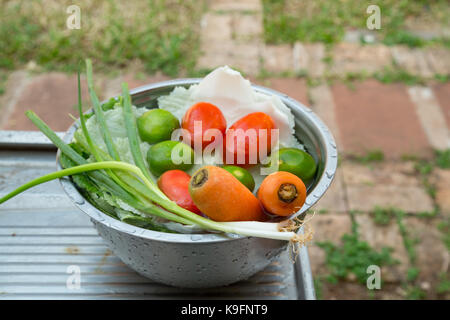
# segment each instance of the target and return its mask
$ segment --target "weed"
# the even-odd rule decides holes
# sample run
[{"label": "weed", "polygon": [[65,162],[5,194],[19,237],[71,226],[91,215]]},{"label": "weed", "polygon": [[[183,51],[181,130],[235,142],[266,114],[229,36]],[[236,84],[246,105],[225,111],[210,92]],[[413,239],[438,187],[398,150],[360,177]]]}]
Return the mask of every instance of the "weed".
[{"label": "weed", "polygon": [[434,77],[434,79],[441,83],[445,83],[450,82],[450,75],[446,74],[435,74]]},{"label": "weed", "polygon": [[439,276],[439,283],[436,290],[439,294],[446,294],[450,293],[450,279],[448,274],[446,273],[441,273]]},{"label": "weed", "polygon": [[406,286],[406,298],[409,300],[417,300],[424,299],[426,298],[426,294],[420,287],[413,285],[408,285],[410,286]]},{"label": "weed", "polygon": [[418,47],[423,47],[425,44],[427,42],[423,39],[409,32],[402,30],[400,30],[396,32],[389,33],[384,37],[383,42],[385,44],[390,46],[400,44],[406,45],[411,48]]},{"label": "weed", "polygon": [[379,225],[388,225],[395,216],[397,211],[397,209],[393,208],[383,208],[379,206],[376,206],[373,211],[372,213],[373,217],[375,223]]},{"label": "weed", "polygon": [[314,278],[314,285],[316,297],[317,300],[322,300],[323,298],[323,280],[321,276],[320,275],[315,277]]},{"label": "weed", "polygon": [[397,83],[404,83],[407,85],[416,85],[425,83],[425,79],[419,76],[413,75],[408,72],[407,71],[397,67],[391,68],[393,67],[386,67],[381,71],[373,73],[374,78],[381,82],[386,84]]},{"label": "weed", "polygon": [[425,211],[417,213],[416,215],[418,218],[422,218],[427,219],[434,218],[439,214],[439,210],[436,208],[435,208],[431,211]]},{"label": "weed", "polygon": [[6,71],[2,71],[0,68],[0,95],[4,94],[5,90],[6,90],[5,87],[8,77],[8,75]]},{"label": "weed", "polygon": [[430,162],[425,160],[420,160],[416,162],[415,167],[416,171],[417,171],[422,175],[427,175],[431,173],[433,169],[433,163]]},{"label": "weed", "polygon": [[384,153],[380,150],[373,150],[368,152],[364,155],[352,155],[349,157],[353,160],[358,162],[362,164],[369,164],[376,163],[384,161]]},{"label": "weed", "polygon": [[450,169],[450,149],[445,149],[447,150],[437,150],[435,151],[435,155],[436,157],[435,162],[437,166],[443,169]]},{"label": "weed", "polygon": [[411,238],[405,225],[404,226],[404,221],[403,221],[405,213],[401,210],[396,210],[396,221],[401,235],[403,240],[403,244],[407,252],[410,264],[414,266],[416,262],[417,254],[415,248],[415,244],[417,244],[418,240],[416,239]]},{"label": "weed", "polygon": [[416,267],[411,267],[407,269],[407,281],[411,282],[416,280],[420,272],[420,270]]}]

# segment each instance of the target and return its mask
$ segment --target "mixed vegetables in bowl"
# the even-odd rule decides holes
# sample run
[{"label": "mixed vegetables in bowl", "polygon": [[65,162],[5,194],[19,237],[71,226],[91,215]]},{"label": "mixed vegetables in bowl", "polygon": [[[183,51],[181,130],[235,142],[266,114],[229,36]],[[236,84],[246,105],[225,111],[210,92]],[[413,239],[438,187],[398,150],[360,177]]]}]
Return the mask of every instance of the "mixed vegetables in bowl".
[{"label": "mixed vegetables in bowl", "polygon": [[[87,76],[92,110],[82,114],[80,81],[78,87],[80,115],[61,140],[32,110],[26,115],[58,148],[57,163],[58,171],[31,181],[1,198],[0,203],[38,184],[59,178],[63,188],[77,207],[88,215],[101,236],[116,255],[126,264],[141,274],[158,282],[181,287],[209,287],[228,284],[247,278],[266,267],[290,243],[303,244],[312,238],[311,232],[302,232],[299,216],[316,203],[330,185],[337,165],[337,150],[330,132],[316,115],[296,101],[278,92],[251,84],[237,72],[225,67],[219,68],[203,79],[179,79],[149,85],[129,91],[125,83],[121,95],[100,103],[93,89],[92,66],[87,60]],[[243,137],[236,133],[239,129],[251,133]]]},{"label": "mixed vegetables in bowl", "polygon": [[92,63],[87,59],[86,66],[89,91],[93,113],[83,114],[79,97],[79,125],[70,144],[66,144],[32,111],[26,112],[29,118],[61,151],[60,163],[64,169],[32,181],[0,199],[0,203],[33,186],[62,176],[70,176],[84,197],[104,213],[129,224],[156,231],[190,233],[213,231],[299,242],[307,239],[295,233],[300,224],[291,219],[280,223],[278,217],[289,217],[300,211],[307,196],[307,186],[313,181],[317,171],[316,162],[294,135],[294,116],[278,97],[257,93],[239,73],[227,67],[217,68],[197,84],[189,87],[175,87],[171,93],[158,98],[158,109],[133,107],[127,85],[123,84],[122,95],[101,104],[93,88]]}]

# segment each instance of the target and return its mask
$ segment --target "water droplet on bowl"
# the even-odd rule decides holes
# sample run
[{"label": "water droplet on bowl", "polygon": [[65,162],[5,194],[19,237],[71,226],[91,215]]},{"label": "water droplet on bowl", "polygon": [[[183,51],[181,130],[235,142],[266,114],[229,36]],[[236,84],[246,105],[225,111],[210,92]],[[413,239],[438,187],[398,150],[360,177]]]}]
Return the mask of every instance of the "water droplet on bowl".
[{"label": "water droplet on bowl", "polygon": [[194,241],[198,241],[202,239],[202,236],[200,235],[191,235],[191,240]]},{"label": "water droplet on bowl", "polygon": [[334,175],[335,174],[329,171],[326,171],[326,174],[329,179],[331,179]]},{"label": "water droplet on bowl", "polygon": [[78,199],[74,199],[74,202],[79,205],[83,205],[85,202],[86,201],[82,198],[76,198]]}]

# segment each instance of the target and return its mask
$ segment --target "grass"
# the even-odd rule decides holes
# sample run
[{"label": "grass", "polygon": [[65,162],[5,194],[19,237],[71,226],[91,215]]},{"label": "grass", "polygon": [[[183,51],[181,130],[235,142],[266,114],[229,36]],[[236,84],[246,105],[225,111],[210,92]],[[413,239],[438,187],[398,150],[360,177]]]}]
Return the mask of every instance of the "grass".
[{"label": "grass", "polygon": [[440,294],[449,294],[450,292],[450,278],[448,274],[446,273],[442,273],[439,275],[439,279],[440,281],[437,287],[437,292]]},{"label": "grass", "polygon": [[376,163],[379,163],[384,161],[384,155],[383,151],[379,150],[372,150],[365,153],[367,154],[361,155],[349,155],[350,159],[357,162],[361,164],[368,165]]},{"label": "grass", "polygon": [[3,70],[0,69],[0,95],[3,95],[5,92],[6,88],[5,88],[8,76],[8,75],[7,71]]},{"label": "grass", "polygon": [[314,285],[316,297],[317,300],[323,300],[323,280],[321,276],[319,275],[314,277]]},{"label": "grass", "polygon": [[201,15],[204,9],[204,1],[155,0],[124,2],[116,2],[107,0],[95,1],[84,1],[79,3],[81,11],[81,30],[71,30],[66,27],[66,9],[74,1],[12,1],[0,0],[2,9],[0,13],[0,69],[16,69],[33,60],[45,70],[55,70],[71,72],[76,71],[78,61],[90,56],[98,71],[107,71],[126,67],[133,63],[142,66],[142,70],[151,73],[160,70],[169,75],[174,75],[180,72],[193,69],[198,52],[199,42],[198,31]]},{"label": "grass", "polygon": [[450,169],[450,149],[445,149],[447,150],[436,150],[435,153],[436,159],[435,157],[435,162],[438,167],[442,169]]},{"label": "grass", "polygon": [[374,73],[373,77],[382,83],[388,84],[395,83],[403,83],[411,86],[413,85],[424,84],[426,79],[422,77],[415,75],[411,74],[405,70],[395,67],[387,67],[380,71]]},{"label": "grass", "polygon": [[403,44],[412,47],[421,47],[425,45],[439,43],[447,46],[448,39],[440,39],[424,40],[407,31],[408,26],[415,26],[419,23],[430,25],[431,24],[442,26],[448,25],[448,17],[450,10],[447,0],[437,0],[430,3],[423,0],[405,0],[401,1],[391,0],[358,0],[336,1],[318,0],[314,1],[292,0],[263,0],[264,16],[264,33],[265,41],[269,43],[293,43],[297,41],[308,42],[322,42],[328,44],[333,44],[342,40],[347,30],[356,29],[366,29],[366,21],[369,16],[366,12],[368,5],[379,5],[381,12],[381,29],[376,31],[378,37],[386,44]]},{"label": "grass", "polygon": [[373,219],[376,224],[384,226],[384,225],[388,225],[395,216],[397,212],[397,209],[393,208],[385,208],[378,206],[376,206],[373,211],[372,213]]}]

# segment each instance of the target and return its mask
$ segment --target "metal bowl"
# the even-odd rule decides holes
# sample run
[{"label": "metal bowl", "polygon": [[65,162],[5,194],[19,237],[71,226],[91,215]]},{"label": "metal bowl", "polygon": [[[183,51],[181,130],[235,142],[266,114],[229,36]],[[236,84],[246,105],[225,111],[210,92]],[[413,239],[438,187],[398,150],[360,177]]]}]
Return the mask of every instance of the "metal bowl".
[{"label": "metal bowl", "polygon": [[[100,235],[107,243],[110,248],[124,263],[141,274],[157,282],[179,287],[201,288],[212,287],[230,284],[248,278],[263,269],[287,247],[286,241],[239,236],[214,234],[175,234],[152,231],[129,225],[106,215],[84,199],[70,179],[64,178],[60,180],[63,189],[76,206],[90,217]],[[306,211],[320,199],[332,182],[337,166],[337,151],[333,136],[321,120],[308,108],[284,94],[264,87],[253,85],[254,89],[259,92],[278,96],[291,110],[295,118],[296,135],[319,165],[315,180],[309,188],[306,202],[297,215]],[[133,104],[139,107],[157,108],[157,97],[168,94],[177,86],[189,86],[197,83],[202,79],[181,79],[152,84],[140,87],[131,91]],[[70,142],[77,127],[76,121],[68,130],[64,138],[66,143]],[[57,160],[60,154],[58,149]]]}]

